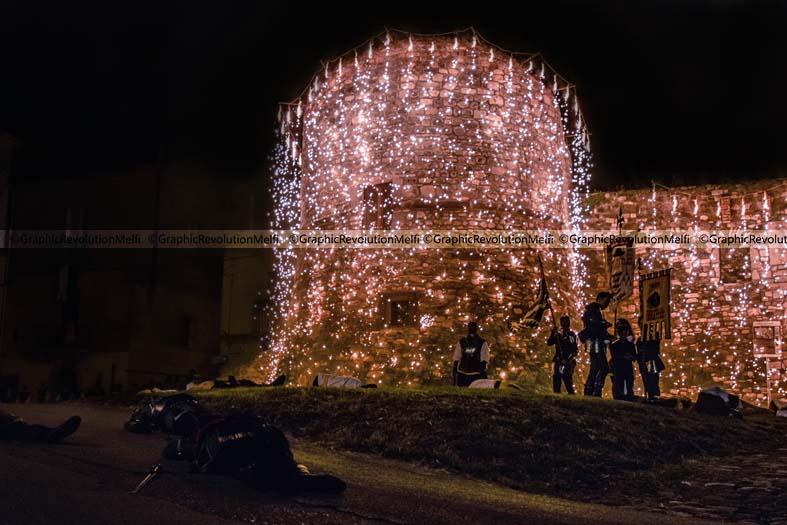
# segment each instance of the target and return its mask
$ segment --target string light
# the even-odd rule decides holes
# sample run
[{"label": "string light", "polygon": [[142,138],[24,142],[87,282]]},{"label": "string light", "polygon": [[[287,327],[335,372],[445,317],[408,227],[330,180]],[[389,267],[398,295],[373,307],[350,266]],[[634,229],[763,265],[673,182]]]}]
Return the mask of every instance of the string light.
[{"label": "string light", "polygon": [[[542,61],[537,72],[533,56],[495,60],[500,51],[481,39],[460,44],[460,36],[388,38],[376,54],[371,40],[363,59],[354,49],[352,65],[333,60],[335,75],[315,77],[306,100],[296,100],[280,118],[279,142],[274,151],[274,228],[347,229],[460,229],[465,227],[494,229],[557,228],[579,231],[613,213],[590,209],[588,196],[592,160],[589,134],[576,97]],[[539,280],[534,251],[506,249],[480,251],[412,250],[277,250],[271,314],[275,320],[273,344],[256,365],[270,379],[283,370],[302,383],[317,371],[354,375],[382,384],[409,385],[438,382],[449,374],[453,347],[468,320],[478,319],[491,345],[496,376],[514,378],[549,363],[550,351],[544,344],[547,323],[530,333],[510,334],[505,325],[512,306],[532,301]],[[752,262],[742,249],[720,250],[693,246],[668,251],[639,248],[643,271],[673,267],[673,339],[663,341],[662,351],[668,368],[663,375],[664,390],[689,396],[710,383],[719,383],[756,401],[764,399],[765,366],[753,353],[751,318],[772,318],[785,327],[785,287],[773,275],[770,256],[784,257],[784,248],[767,248],[756,261],[760,279],[754,281]],[[707,228],[771,228],[776,222],[772,216],[773,201],[768,192],[738,199],[726,219],[721,195],[691,194],[674,190],[657,191],[655,186],[640,199],[651,207],[637,217],[638,228],[654,230],[678,224],[695,231]],[[553,303],[576,318],[595,289],[588,268],[599,269],[601,252],[551,250],[542,254]],[[387,326],[382,313],[391,306],[393,293],[418,300],[418,316],[410,326]],[[373,202],[364,199],[365,191],[390,183],[390,192]],[[736,269],[741,282],[723,283],[722,267]],[[787,376],[783,372],[772,388],[774,395],[785,396]],[[637,292],[622,311],[635,315]],[[380,222],[364,223],[367,216],[388,218]]]},{"label": "string light", "polygon": [[[747,248],[700,248],[693,244],[686,248],[663,250],[638,248],[644,272],[667,268],[673,268],[672,339],[662,341],[662,355],[666,362],[666,369],[662,376],[664,389],[674,394],[693,397],[703,388],[711,384],[719,384],[752,402],[764,403],[769,395],[765,388],[770,384],[772,396],[783,397],[787,394],[787,376],[782,367],[773,369],[769,382],[764,360],[755,353],[753,320],[772,320],[781,327],[785,327],[785,285],[771,278],[771,256],[784,260],[784,248],[767,247],[758,251]],[[737,209],[730,203],[733,190],[719,191],[694,190],[690,193],[670,189],[657,193],[654,185],[649,202],[652,229],[672,227],[686,228],[693,231],[729,229],[743,231],[753,228],[766,230],[775,227],[771,217],[771,201],[768,191],[739,196]],[[637,293],[624,309],[634,315]],[[778,350],[782,344],[781,332],[776,332],[773,344]],[[597,218],[614,213],[611,209],[593,211]],[[753,262],[757,262],[758,278],[754,276]],[[641,192],[637,192],[632,198],[639,202]],[[759,259],[750,255],[762,253]],[[661,210],[669,210],[667,217]]]},{"label": "string light", "polygon": [[[280,145],[274,150],[274,228],[348,229],[373,228],[409,229],[466,228],[506,229],[583,227],[591,165],[588,138],[574,95],[574,111],[569,111],[568,98],[558,95],[559,75],[546,73],[543,61],[539,77],[533,76],[532,56],[510,59],[503,67],[495,60],[496,49],[474,35],[460,46],[460,35],[394,38],[386,32],[383,49],[374,54],[374,38],[363,61],[354,50],[352,67],[337,59],[313,85],[309,99],[296,102],[302,109],[280,127]],[[531,334],[512,336],[506,325],[511,306],[531,301],[539,280],[535,253],[507,249],[479,251],[413,250],[279,250],[276,254],[276,280],[271,293],[275,331],[271,348],[257,363],[262,374],[271,378],[283,370],[302,383],[314,370],[363,376],[381,383],[409,385],[435,381],[449,374],[453,347],[467,321],[477,319],[493,346],[497,367],[509,376],[547,361],[545,326]],[[586,274],[580,252],[544,253],[545,270],[553,285],[553,301],[575,309],[586,300],[578,291]],[[381,312],[391,307],[391,293],[417,298],[419,317],[411,326],[387,326]],[[368,201],[368,191],[389,191],[373,202]],[[365,223],[366,216],[388,217],[380,223]],[[373,190],[389,183],[389,190]]]}]

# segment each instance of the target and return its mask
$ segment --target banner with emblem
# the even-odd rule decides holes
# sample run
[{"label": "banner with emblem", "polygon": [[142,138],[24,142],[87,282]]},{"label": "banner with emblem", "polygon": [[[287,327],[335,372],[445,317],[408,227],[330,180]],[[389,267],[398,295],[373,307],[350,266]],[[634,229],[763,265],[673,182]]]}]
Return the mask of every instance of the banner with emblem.
[{"label": "banner with emblem", "polygon": [[609,279],[609,287],[613,301],[619,302],[629,297],[633,294],[633,289],[635,258],[635,250],[633,244],[634,238],[628,237],[611,243],[607,247],[607,264]]},{"label": "banner with emblem", "polygon": [[671,339],[671,294],[670,290],[671,276],[671,268],[646,274],[640,275],[640,307],[642,340]]},{"label": "banner with emblem", "polygon": [[[528,306],[524,305],[515,305],[511,307],[511,311],[509,315],[508,327],[511,332],[518,332],[525,328],[536,328],[540,324],[547,309],[551,309],[550,297],[544,273],[542,260],[539,253],[538,260],[541,275],[538,292],[532,304]],[[555,322],[553,313],[553,323]]]}]

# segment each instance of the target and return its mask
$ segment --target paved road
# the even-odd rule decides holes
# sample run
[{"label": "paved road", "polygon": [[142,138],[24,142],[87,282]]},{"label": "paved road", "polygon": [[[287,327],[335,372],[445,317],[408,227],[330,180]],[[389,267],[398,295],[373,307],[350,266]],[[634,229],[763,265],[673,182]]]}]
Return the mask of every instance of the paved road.
[{"label": "paved road", "polygon": [[209,524],[240,523],[288,525],[293,524],[477,524],[488,523],[525,524],[685,524],[699,521],[584,504],[524,493],[438,471],[359,454],[333,452],[309,443],[297,442],[294,447],[296,458],[314,471],[337,474],[349,483],[345,494],[335,497],[297,497],[258,492],[224,477],[188,473],[186,467],[177,463],[164,464],[165,473],[136,496],[128,493],[158,459],[165,439],[159,435],[134,435],[121,430],[129,411],[119,408],[71,404],[43,405],[30,404],[1,406],[32,422],[54,424],[75,413],[83,416],[83,425],[75,435],[59,445],[0,442],[0,524],[103,524],[116,523]]}]

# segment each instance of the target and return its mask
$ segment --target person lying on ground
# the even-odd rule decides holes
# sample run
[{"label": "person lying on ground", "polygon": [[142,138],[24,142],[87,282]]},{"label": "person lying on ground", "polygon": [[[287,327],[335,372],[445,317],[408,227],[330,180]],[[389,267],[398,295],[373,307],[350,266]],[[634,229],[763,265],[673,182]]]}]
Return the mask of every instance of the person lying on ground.
[{"label": "person lying on ground", "polygon": [[332,475],[312,475],[306,467],[295,462],[288,440],[280,430],[256,416],[242,415],[236,416],[206,418],[198,432],[169,442],[162,453],[163,459],[189,461],[193,471],[230,476],[259,489],[293,492],[308,491],[338,493],[346,489],[344,481]]},{"label": "person lying on ground", "polygon": [[224,388],[249,387],[270,387],[283,386],[286,381],[286,375],[279,375],[275,380],[267,384],[263,384],[257,383],[248,379],[243,379],[237,380],[233,375],[229,375],[226,381],[221,379],[196,382],[191,382],[186,385],[186,391],[197,391]]},{"label": "person lying on ground", "polygon": [[517,390],[523,390],[520,386],[515,383],[511,383],[505,380],[485,379],[477,379],[470,384],[467,388],[480,389],[500,389],[509,388]]},{"label": "person lying on ground", "polygon": [[73,416],[69,418],[61,424],[55,427],[48,427],[43,425],[27,423],[20,418],[10,413],[0,410],[0,439],[50,443],[56,443],[69,436],[77,430],[81,423],[81,418],[78,416]]},{"label": "person lying on ground", "polygon": [[188,435],[195,432],[199,429],[204,412],[197,399],[187,394],[182,393],[165,397],[146,400],[134,411],[129,419],[124,425],[125,430],[134,433],[150,433],[156,431],[161,431],[169,434]]},{"label": "person lying on ground", "polygon": [[341,492],[345,487],[344,481],[332,476],[312,476],[304,466],[295,463],[287,440],[279,430],[257,417],[248,415],[225,417],[208,413],[195,398],[187,394],[178,394],[171,396],[147,401],[135,410],[125,427],[128,431],[138,433],[150,433],[157,430],[179,437],[169,441],[162,454],[165,459],[189,460],[196,471],[233,476],[255,487],[291,491],[308,491]]},{"label": "person lying on ground", "polygon": [[312,386],[317,387],[350,388],[377,388],[377,385],[372,383],[363,383],[360,379],[349,376],[342,376],[323,373],[319,373],[312,382]]}]

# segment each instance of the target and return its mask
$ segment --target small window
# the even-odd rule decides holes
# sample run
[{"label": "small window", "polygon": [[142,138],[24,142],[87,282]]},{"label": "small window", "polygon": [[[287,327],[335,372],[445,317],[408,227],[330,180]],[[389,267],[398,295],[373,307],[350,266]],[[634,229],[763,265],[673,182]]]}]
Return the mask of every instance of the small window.
[{"label": "small window", "polygon": [[413,326],[417,325],[418,309],[417,299],[414,294],[406,293],[392,293],[384,296],[382,305],[383,319],[384,324],[388,326]]},{"label": "small window", "polygon": [[769,356],[773,357],[780,356],[782,351],[781,344],[781,327],[778,322],[768,321],[753,321],[753,347],[754,355],[760,357]]},{"label": "small window", "polygon": [[751,278],[750,255],[750,250],[747,248],[719,248],[719,270],[720,282],[724,284],[729,284],[745,282]]},{"label": "small window", "polygon": [[363,194],[363,207],[362,228],[367,229],[371,228],[378,229],[389,229],[391,225],[392,211],[392,184],[389,182],[370,186],[365,186]]}]

